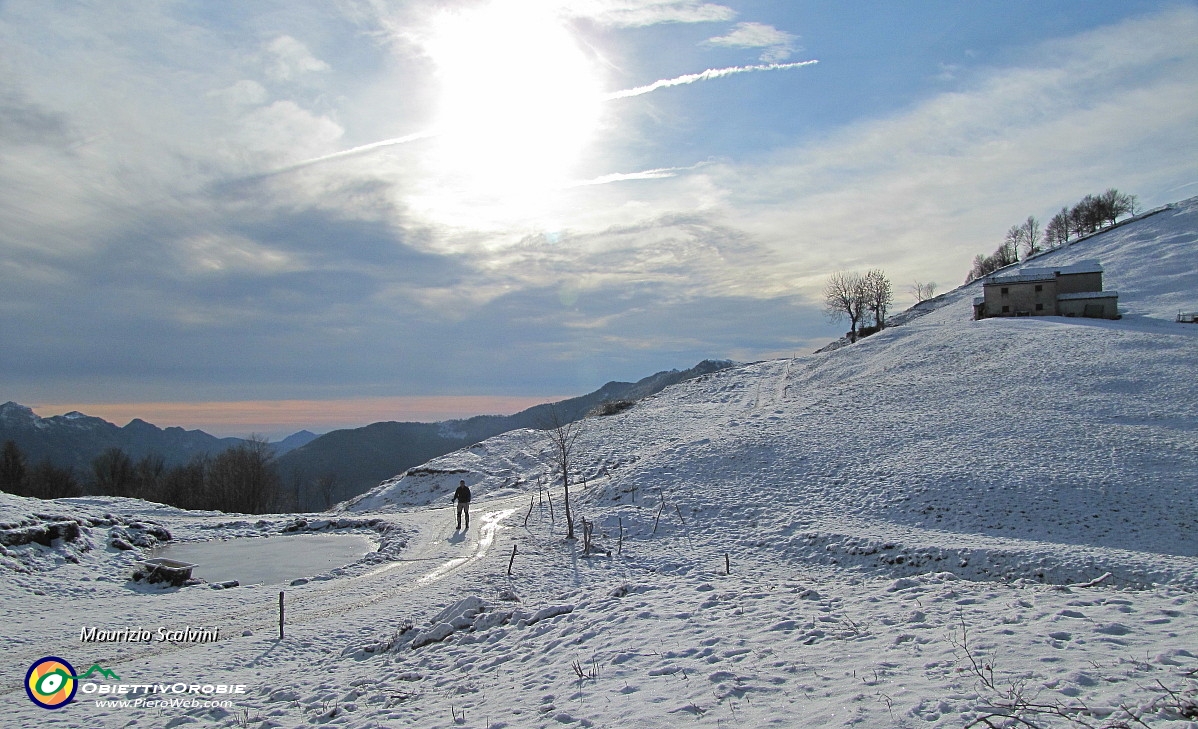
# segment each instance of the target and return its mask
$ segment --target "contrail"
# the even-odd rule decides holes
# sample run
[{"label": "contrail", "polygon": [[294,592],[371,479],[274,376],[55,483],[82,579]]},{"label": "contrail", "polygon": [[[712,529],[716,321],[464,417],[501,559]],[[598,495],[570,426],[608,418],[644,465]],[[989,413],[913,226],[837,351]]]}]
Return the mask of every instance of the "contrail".
[{"label": "contrail", "polygon": [[604,101],[633,97],[649,93],[657,89],[688,84],[698,81],[708,80],[741,73],[760,71],[782,70],[807,66],[818,63],[818,59],[806,61],[730,67],[718,69],[709,69],[700,73],[684,75],[670,79],[659,80],[647,85],[610,93],[602,97]]},{"label": "contrail", "polygon": [[612,173],[589,179],[574,182],[567,185],[569,188],[609,184],[615,182],[662,179],[675,177],[678,173],[692,171],[712,164],[711,160],[706,160],[687,166],[682,166],[659,168],[627,173]]},{"label": "contrail", "polygon": [[[777,63],[709,69],[699,73],[685,75],[669,79],[659,80],[647,85],[609,93],[601,97],[602,102],[644,95],[661,88],[683,85],[742,73],[791,69],[817,64],[818,59],[798,62]],[[384,147],[404,144],[437,136],[437,130],[428,130],[400,137],[380,141],[306,160],[266,173],[263,177],[294,171],[309,166],[332,160],[364,153]],[[641,173],[633,173],[626,175],[611,175],[576,184],[603,184],[616,181],[635,179],[653,179],[673,175],[670,170],[651,170]]]},{"label": "contrail", "polygon": [[676,168],[661,168],[629,173],[613,173],[586,180],[570,183],[567,187],[578,187],[600,185],[623,181],[659,179],[674,177],[678,171],[691,168]]},{"label": "contrail", "polygon": [[367,144],[318,157],[305,160],[272,171],[267,175],[273,175],[297,170],[312,165],[332,160],[364,153],[383,147],[399,145],[437,136],[438,132],[430,130]]}]

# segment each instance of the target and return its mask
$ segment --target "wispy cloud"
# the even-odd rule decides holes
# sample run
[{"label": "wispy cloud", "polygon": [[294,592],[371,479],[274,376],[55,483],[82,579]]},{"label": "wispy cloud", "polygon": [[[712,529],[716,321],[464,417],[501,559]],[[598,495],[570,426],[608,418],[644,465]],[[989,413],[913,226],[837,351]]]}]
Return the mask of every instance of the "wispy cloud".
[{"label": "wispy cloud", "polygon": [[279,81],[289,81],[309,73],[329,71],[330,67],[327,63],[315,57],[305,45],[290,35],[284,35],[277,38],[267,45],[266,51],[270,61],[266,70],[271,79]]},{"label": "wispy cloud", "polygon": [[[601,97],[604,102],[644,95],[660,89],[720,78],[743,73],[786,70],[817,64],[817,59],[799,62],[762,64],[711,69],[698,73],[659,80],[646,85],[609,93]],[[370,152],[386,147],[405,144],[438,136],[440,132],[436,130],[427,130],[400,137],[383,140],[308,159],[273,170],[264,176],[275,175],[293,171],[316,164]],[[663,168],[633,173],[618,173],[602,176],[589,181],[578,182],[573,186],[601,184],[626,180],[655,179],[671,176],[677,171]]]},{"label": "wispy cloud", "polygon": [[659,89],[690,84],[700,81],[710,80],[743,73],[784,70],[808,66],[816,64],[818,59],[798,62],[784,63],[775,63],[730,67],[715,69],[708,69],[700,73],[688,74],[672,78],[655,81],[649,84],[610,93],[604,96],[604,101],[634,97],[650,93]]},{"label": "wispy cloud", "polygon": [[796,36],[778,29],[771,25],[755,22],[743,22],[737,24],[733,31],[726,35],[707,39],[706,44],[716,46],[736,48],[760,48],[764,49],[760,56],[760,60],[768,62],[780,62],[790,57],[796,50]]},{"label": "wispy cloud", "polygon": [[736,12],[727,6],[695,0],[582,0],[570,3],[565,10],[572,15],[588,18],[612,27],[643,27],[666,23],[697,23],[729,21],[736,16]]},{"label": "wispy cloud", "polygon": [[[993,249],[1009,224],[1114,185],[1154,205],[1194,193],[1198,13],[1190,6],[1129,20],[1062,38],[1041,34],[983,58],[1023,59],[989,70],[967,55],[921,55],[919,81],[874,104],[877,79],[897,84],[890,46],[860,47],[857,22],[831,10],[836,28],[821,26],[821,48],[861,49],[863,63],[831,64],[786,96],[754,82],[733,109],[715,108],[699,87],[669,93],[677,105],[617,101],[699,81],[812,64],[712,60],[740,47],[751,57],[798,42],[772,25],[740,23],[723,4],[642,0],[551,0],[587,40],[613,73],[603,96],[603,123],[571,176],[572,187],[537,197],[529,215],[499,217],[459,194],[452,216],[429,214],[434,186],[424,146],[435,134],[436,70],[415,41],[391,28],[416,28],[429,3],[313,3],[284,15],[261,5],[220,18],[145,4],[134,23],[105,4],[0,3],[0,40],[9,74],[0,80],[0,323],[7,335],[0,357],[8,397],[31,402],[310,399],[422,394],[584,392],[613,377],[631,378],[713,354],[753,359],[825,336],[828,328],[813,302],[829,269],[884,267],[901,290],[912,279],[959,282],[973,254]],[[318,165],[300,174],[242,181],[247,173]],[[771,23],[798,29],[797,10],[771,10]],[[801,77],[764,74],[702,88],[717,92],[738,81],[784,81]],[[944,88],[926,83],[942,57],[947,60]],[[337,18],[351,5],[364,13],[349,24]],[[556,84],[537,86],[552,100]],[[703,157],[703,169],[679,167]]]},{"label": "wispy cloud", "polygon": [[308,159],[283,167],[271,171],[263,176],[270,176],[298,170],[312,165],[353,156],[363,154],[387,147],[401,145],[434,137],[438,135],[437,131],[427,130],[400,137],[387,139]]},{"label": "wispy cloud", "polygon": [[[896,280],[961,281],[973,254],[994,249],[1008,225],[1032,214],[1042,218],[1087,193],[1113,186],[1139,194],[1146,204],[1170,203],[1178,194],[1167,189],[1191,181],[1195,157],[1189,141],[1198,125],[1198,102],[1193,79],[1198,78],[1197,12],[1182,10],[1123,23],[1045,44],[1023,66],[991,69],[970,86],[931,97],[904,112],[847,126],[823,139],[776,154],[768,163],[750,167],[724,166],[711,169],[712,187],[726,191],[727,224],[786,253],[787,265],[798,282],[800,272],[883,266]],[[818,291],[819,277],[812,277],[797,287],[809,296]],[[1030,113],[1010,114],[1012,108],[1031,109]]]},{"label": "wispy cloud", "polygon": [[617,182],[628,181],[661,179],[673,177],[680,171],[689,168],[661,168],[630,173],[614,173],[603,175],[590,179],[572,183],[569,187],[579,187],[608,184]]},{"label": "wispy cloud", "polygon": [[674,177],[681,173],[694,171],[710,165],[711,161],[707,160],[692,165],[658,168],[627,173],[614,173],[602,175],[594,178],[574,182],[568,187],[584,187],[627,181],[668,179]]}]

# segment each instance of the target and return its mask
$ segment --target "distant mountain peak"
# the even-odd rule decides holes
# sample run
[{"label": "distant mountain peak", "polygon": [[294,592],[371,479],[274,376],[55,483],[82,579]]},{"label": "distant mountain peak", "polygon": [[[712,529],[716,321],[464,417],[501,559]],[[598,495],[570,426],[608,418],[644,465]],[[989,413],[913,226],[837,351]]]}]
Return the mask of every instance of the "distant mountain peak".
[{"label": "distant mountain peak", "polygon": [[162,456],[168,465],[185,463],[198,454],[216,454],[242,441],[235,438],[219,438],[200,431],[186,431],[180,428],[161,429],[141,419],[134,419],[127,426],[119,427],[103,419],[76,411],[45,418],[38,417],[30,408],[13,402],[0,405],[0,441],[13,440],[22,450],[30,462],[48,460],[59,466],[68,466],[84,471],[88,470],[94,458],[109,448],[118,447],[135,459],[152,454]]},{"label": "distant mountain peak", "polygon": [[2,423],[7,427],[36,426],[42,419],[35,414],[31,408],[12,401],[0,405],[0,423]]},{"label": "distant mountain peak", "polygon": [[130,432],[156,432],[160,430],[158,427],[140,418],[135,418],[122,428],[124,430]]},{"label": "distant mountain peak", "polygon": [[282,455],[305,445],[318,438],[318,435],[307,430],[302,430],[288,436],[282,440],[274,444],[276,455]]}]

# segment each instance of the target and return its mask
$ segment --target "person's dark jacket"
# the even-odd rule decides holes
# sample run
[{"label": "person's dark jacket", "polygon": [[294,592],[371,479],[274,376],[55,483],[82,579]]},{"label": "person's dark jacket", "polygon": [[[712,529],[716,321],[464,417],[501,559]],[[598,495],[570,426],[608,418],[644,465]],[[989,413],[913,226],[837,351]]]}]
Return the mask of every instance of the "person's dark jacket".
[{"label": "person's dark jacket", "polygon": [[466,485],[460,485],[455,491],[452,501],[463,503],[470,503],[471,499],[471,491]]}]

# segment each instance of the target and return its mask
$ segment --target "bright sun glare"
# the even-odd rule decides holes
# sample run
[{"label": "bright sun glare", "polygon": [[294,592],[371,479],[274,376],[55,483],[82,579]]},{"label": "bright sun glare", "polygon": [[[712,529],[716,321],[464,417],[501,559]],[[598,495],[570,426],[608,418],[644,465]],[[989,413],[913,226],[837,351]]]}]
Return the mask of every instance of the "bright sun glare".
[{"label": "bright sun glare", "polygon": [[563,184],[597,128],[602,94],[595,63],[552,9],[528,0],[508,0],[458,12],[447,12],[438,18],[427,48],[437,68],[440,96],[432,164],[435,175],[459,194],[459,202],[482,200],[521,207]]}]

